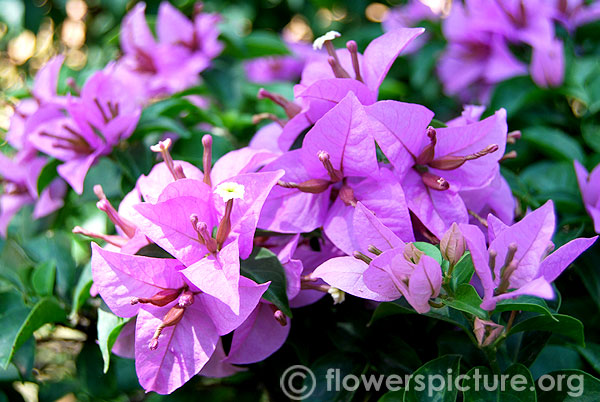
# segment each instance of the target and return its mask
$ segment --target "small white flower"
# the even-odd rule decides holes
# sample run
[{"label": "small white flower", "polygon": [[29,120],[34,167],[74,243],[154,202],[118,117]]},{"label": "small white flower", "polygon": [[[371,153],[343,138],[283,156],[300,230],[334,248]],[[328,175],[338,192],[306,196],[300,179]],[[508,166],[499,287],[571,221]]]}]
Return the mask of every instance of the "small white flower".
[{"label": "small white flower", "polygon": [[170,148],[172,144],[172,140],[168,137],[167,139],[163,141],[159,141],[157,144],[150,146],[151,151],[158,153],[160,153]]},{"label": "small white flower", "polygon": [[226,202],[232,199],[243,199],[245,190],[244,186],[238,183],[232,182],[225,182],[218,185],[214,191],[217,195],[221,196],[224,202]]},{"label": "small white flower", "polygon": [[313,49],[315,50],[321,50],[326,41],[330,41],[342,35],[339,32],[335,31],[330,31],[325,34],[317,38],[313,43]]},{"label": "small white flower", "polygon": [[337,288],[331,287],[328,291],[328,293],[332,296],[334,304],[339,304],[343,302],[344,302],[345,298],[345,292],[344,292]]}]

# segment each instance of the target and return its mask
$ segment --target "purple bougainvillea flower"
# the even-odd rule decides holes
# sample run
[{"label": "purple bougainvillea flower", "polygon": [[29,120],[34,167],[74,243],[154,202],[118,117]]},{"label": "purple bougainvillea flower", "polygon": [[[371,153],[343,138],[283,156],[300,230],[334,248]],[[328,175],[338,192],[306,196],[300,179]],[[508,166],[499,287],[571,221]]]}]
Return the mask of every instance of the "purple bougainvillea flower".
[{"label": "purple bougainvillea flower", "polygon": [[549,299],[555,297],[551,284],[575,259],[595,242],[597,237],[575,239],[549,254],[554,247],[551,241],[555,228],[555,218],[552,200],[525,216],[522,220],[511,226],[507,226],[491,215],[487,217],[490,243],[488,248],[483,232],[476,226],[463,224],[459,225],[472,257],[476,272],[482,284],[484,291],[482,307],[487,310],[494,310],[497,301],[524,295],[531,295]]},{"label": "purple bougainvillea flower", "polygon": [[[516,201],[507,182],[498,171],[495,177],[490,184],[482,188],[473,190],[466,190],[459,193],[464,202],[467,209],[475,213],[479,216],[486,216],[490,213],[497,217],[506,224],[511,224],[514,220],[514,213],[516,206]],[[465,105],[464,110],[460,116],[446,123],[448,127],[459,127],[468,125],[479,121],[482,114],[485,110],[485,106],[469,105]],[[520,137],[520,132],[513,132],[508,135],[509,139],[515,140]],[[481,224],[476,218],[471,217],[471,222],[475,224]]]},{"label": "purple bougainvillea flower", "polygon": [[373,134],[373,130],[379,128],[365,113],[364,108],[353,93],[348,93],[344,99],[321,118],[307,134],[300,149],[289,152],[267,166],[265,170],[284,169],[286,173],[267,201],[260,222],[260,227],[286,233],[309,232],[323,225],[326,236],[339,248],[349,254],[356,250],[352,224],[355,205],[359,200],[375,212],[392,230],[398,233],[407,241],[414,240],[404,193],[397,180],[388,168],[379,168]]},{"label": "purple bougainvillea flower", "polygon": [[404,296],[408,303],[419,313],[427,313],[430,309],[429,300],[438,296],[442,282],[442,270],[439,263],[430,256],[415,253],[411,258],[407,257],[406,249],[396,248],[384,252],[373,260],[363,275],[363,279],[367,287],[391,301]]},{"label": "purple bougainvillea flower", "polygon": [[[376,101],[379,87],[393,63],[406,46],[424,31],[422,28],[401,28],[386,33],[372,41],[367,47],[363,55],[359,54],[356,41],[347,41],[347,49],[336,50],[331,41],[341,35],[333,31],[316,40],[313,46],[316,49],[326,48],[328,55],[314,56],[305,66],[300,84],[295,86],[294,91],[298,104],[288,101],[280,95],[272,94],[264,90],[259,91],[259,98],[269,98],[284,108],[290,120],[286,122],[278,139],[279,149],[288,150],[302,132],[311,126],[350,92],[353,92],[362,104],[370,104]],[[354,71],[353,77],[348,73]]]},{"label": "purple bougainvillea flower", "polygon": [[140,106],[131,100],[123,89],[125,84],[113,77],[110,73],[112,66],[108,66],[105,70],[95,73],[86,83],[82,89],[81,96],[68,98],[66,105],[67,116],[62,107],[52,104],[42,107],[28,119],[27,130],[31,131],[30,141],[39,150],[65,162],[57,168],[59,175],[65,179],[77,193],[82,194],[85,177],[90,167],[97,161],[100,156],[108,154],[114,146],[131,135],[137,124],[141,111]]},{"label": "purple bougainvillea flower", "polygon": [[286,43],[290,53],[289,55],[263,57],[250,60],[244,63],[244,69],[249,80],[256,83],[265,84],[280,81],[295,81],[300,78],[305,64],[307,60],[315,56],[309,44],[297,42],[299,43]]},{"label": "purple bougainvillea flower", "polygon": [[545,44],[541,44],[533,48],[531,63],[531,77],[538,86],[543,87],[556,87],[562,85],[565,68],[565,62],[563,52],[563,44],[560,40],[554,39]]},{"label": "purple bougainvillea flower", "polygon": [[374,136],[382,150],[395,169],[395,173],[402,183],[409,209],[433,235],[440,239],[453,222],[467,223],[468,219],[467,210],[458,192],[480,189],[490,185],[499,173],[499,161],[504,154],[507,138],[506,112],[502,109],[487,119],[463,126],[458,126],[436,129],[427,127],[434,113],[421,106],[393,101],[381,101],[365,108],[368,114],[381,123],[381,129],[373,129]]},{"label": "purple bougainvillea flower", "polygon": [[128,13],[123,22],[120,40],[124,55],[121,62],[127,69],[136,74],[148,86],[147,90],[150,96],[176,92],[195,84],[199,81],[199,73],[210,66],[211,60],[221,53],[223,46],[218,40],[219,31],[217,27],[220,17],[216,14],[207,14],[198,9],[192,22],[187,18],[166,0],[160,4],[156,25],[158,40],[153,37],[145,18],[145,3],[139,3]]},{"label": "purple bougainvillea flower", "polygon": [[[180,260],[187,267],[182,273],[201,290],[229,304],[236,313],[240,308],[237,290],[239,279],[239,258],[247,258],[252,250],[254,233],[260,212],[267,195],[283,174],[281,171],[262,173],[247,173],[232,178],[213,189],[203,181],[183,178],[167,185],[155,203],[143,203],[133,206],[141,216],[137,223],[141,232],[165,250]],[[212,237],[213,228],[217,228],[216,239]]]},{"label": "purple bougainvillea flower", "polygon": [[594,1],[589,4],[586,4],[585,0],[553,0],[554,10],[553,16],[570,31],[574,31],[577,27],[600,19],[600,4],[598,1]]},{"label": "purple bougainvillea flower", "polygon": [[33,155],[27,151],[21,151],[11,159],[0,152],[0,176],[3,181],[3,190],[0,194],[0,236],[6,237],[9,222],[22,207],[29,204],[35,204],[32,218],[37,219],[50,214],[63,206],[63,198],[66,192],[66,184],[59,178],[54,179],[38,196],[37,183],[41,171],[47,162],[46,158]]},{"label": "purple bougainvillea flower", "polygon": [[171,393],[203,369],[217,349],[219,342],[219,336],[227,334],[240,326],[254,310],[269,283],[259,285],[246,278],[240,278],[238,289],[241,302],[237,313],[228,305],[195,287],[180,271],[186,268],[179,260],[144,257],[109,252],[92,243],[92,273],[95,284],[104,301],[115,314],[126,318],[136,316],[135,343],[136,370],[140,383],[144,389],[162,394]]},{"label": "purple bougainvillea flower", "polygon": [[578,161],[574,161],[575,170],[580,189],[585,207],[589,214],[593,218],[595,232],[600,234],[600,165],[596,166],[589,174],[587,170]]},{"label": "purple bougainvillea flower", "polygon": [[[401,5],[390,9],[384,16],[382,23],[384,31],[390,31],[401,28],[411,28],[417,26],[422,21],[436,21],[447,14],[447,10],[433,10],[430,6],[425,4],[419,0],[409,0],[405,5]],[[412,53],[420,49],[428,41],[430,36],[428,33],[424,33],[407,46],[403,53],[407,54]]]},{"label": "purple bougainvillea flower", "polygon": [[564,72],[564,63],[562,51],[562,43],[555,38],[553,19],[557,14],[552,2],[542,0],[522,1],[506,1],[484,0],[453,4],[450,15],[442,24],[444,35],[448,40],[449,44],[438,65],[438,72],[447,93],[459,95],[466,100],[475,99],[486,101],[489,97],[493,86],[499,82],[515,76],[528,74],[525,65],[516,59],[509,49],[509,44],[521,45],[526,44],[533,48],[533,53],[531,69],[533,79],[540,86],[557,86],[562,83]]},{"label": "purple bougainvillea flower", "polygon": [[371,289],[365,284],[363,276],[365,272],[369,267],[369,255],[373,255],[371,245],[382,253],[395,248],[404,249],[405,243],[379,220],[373,213],[358,201],[354,218],[354,225],[357,229],[357,237],[360,241],[360,247],[353,256],[348,256],[332,258],[317,267],[309,277],[322,280],[332,287],[361,298],[378,301],[385,301],[394,300],[387,295]]}]

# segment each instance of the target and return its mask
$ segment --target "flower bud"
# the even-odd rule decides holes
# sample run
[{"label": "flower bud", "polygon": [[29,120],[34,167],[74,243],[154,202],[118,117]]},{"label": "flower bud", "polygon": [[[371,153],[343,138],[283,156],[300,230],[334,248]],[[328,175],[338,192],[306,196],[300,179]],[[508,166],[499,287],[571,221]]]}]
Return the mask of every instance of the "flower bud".
[{"label": "flower bud", "polygon": [[493,322],[492,321],[482,320],[480,318],[476,317],[474,321],[474,330],[473,330],[479,346],[488,346],[498,338],[504,330],[504,326]]},{"label": "flower bud", "polygon": [[453,223],[450,229],[446,231],[440,243],[440,250],[442,255],[445,259],[449,261],[452,266],[457,264],[465,252],[466,248],[466,244],[465,240],[456,223]]},{"label": "flower bud", "polygon": [[140,303],[146,303],[161,307],[166,305],[176,300],[180,293],[181,293],[181,289],[165,289],[160,291],[153,296],[149,298],[141,298],[133,297],[131,300],[131,304],[134,305]]},{"label": "flower bud", "polygon": [[339,198],[343,201],[345,205],[350,206],[356,206],[357,202],[356,198],[355,198],[353,189],[347,185],[343,185],[340,190],[339,194]]},{"label": "flower bud", "polygon": [[405,259],[410,262],[417,264],[419,263],[420,259],[425,253],[417,248],[414,244],[415,243],[407,243],[405,246],[403,253]]},{"label": "flower bud", "polygon": [[278,183],[279,186],[286,188],[293,188],[297,189],[302,192],[308,193],[317,194],[321,193],[325,191],[330,187],[331,183],[329,180],[321,179],[310,179],[301,183],[295,183],[280,181]]},{"label": "flower bud", "polygon": [[434,190],[442,191],[447,190],[451,185],[442,177],[429,172],[425,172],[421,174],[421,178],[424,184],[428,187]]}]

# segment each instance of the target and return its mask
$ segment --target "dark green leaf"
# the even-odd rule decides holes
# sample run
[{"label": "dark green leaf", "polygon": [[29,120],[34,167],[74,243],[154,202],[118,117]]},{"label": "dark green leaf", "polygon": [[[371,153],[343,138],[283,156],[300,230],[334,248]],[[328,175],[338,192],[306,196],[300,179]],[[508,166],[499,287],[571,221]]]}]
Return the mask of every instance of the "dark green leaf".
[{"label": "dark green leaf", "polygon": [[379,402],[404,402],[405,390],[403,389],[396,391],[390,391],[383,395],[378,401]]},{"label": "dark green leaf", "polygon": [[[449,370],[457,376],[459,372],[460,362],[460,356],[456,355],[446,355],[430,361],[414,372],[408,383],[404,399],[405,402],[454,402],[457,398],[458,391],[454,384],[449,384],[445,381],[448,377]],[[435,387],[428,388],[431,384]],[[434,382],[430,379],[436,379]]]},{"label": "dark green leaf", "polygon": [[272,32],[262,31],[255,31],[243,38],[243,43],[246,49],[246,58],[254,58],[272,55],[285,55],[289,54],[289,51],[279,35]]},{"label": "dark green leaf", "polygon": [[[596,402],[600,400],[600,380],[585,372],[578,370],[559,370],[551,373],[541,381],[541,384],[539,379],[536,384],[539,401],[548,402]],[[559,390],[559,384],[561,385]]]},{"label": "dark green leaf", "polygon": [[241,274],[251,279],[260,284],[270,281],[269,287],[262,297],[271,302],[281,310],[287,317],[292,317],[286,292],[286,278],[283,266],[275,254],[265,248],[255,248],[248,259],[241,261]]},{"label": "dark green leaf", "polygon": [[[502,377],[494,379],[492,371],[488,368],[482,366],[471,368],[462,383],[464,390],[464,400],[471,402],[536,402],[536,398],[535,387],[532,375],[526,367],[520,364],[515,364],[508,368]],[[499,384],[495,387],[494,388],[494,384]]]},{"label": "dark green leaf", "polygon": [[520,322],[513,326],[509,333],[511,335],[518,332],[527,331],[546,331],[565,336],[571,339],[580,345],[584,346],[584,337],[583,324],[578,320],[570,316],[559,314],[557,314],[552,317],[546,316],[538,316],[530,318]]},{"label": "dark green leaf", "polygon": [[577,351],[581,354],[584,358],[594,369],[598,373],[600,373],[600,345],[596,343],[587,342],[585,347],[580,346],[576,346]]},{"label": "dark green leaf", "polygon": [[44,189],[57,177],[58,177],[57,168],[61,161],[53,158],[51,158],[47,164],[43,168],[38,177],[37,184],[37,188],[38,194],[41,194]]},{"label": "dark green leaf", "polygon": [[73,316],[78,313],[81,308],[84,304],[90,297],[90,290],[93,283],[92,275],[91,270],[91,263],[88,263],[82,270],[74,290],[72,304],[72,309],[70,315]]},{"label": "dark green leaf", "polygon": [[530,143],[540,152],[544,153],[553,159],[570,161],[575,160],[584,161],[585,157],[581,146],[576,140],[560,130],[552,127],[533,127],[522,130],[523,134],[523,139]]},{"label": "dark green leaf", "polygon": [[38,295],[43,296],[48,296],[52,294],[54,287],[56,275],[56,266],[54,261],[46,261],[38,265],[34,270],[32,276],[32,286],[34,290]]},{"label": "dark green leaf", "polygon": [[157,258],[169,258],[173,259],[174,257],[155,243],[151,243],[139,249],[135,254],[136,255]]},{"label": "dark green leaf", "polygon": [[40,300],[32,307],[18,307],[0,317],[0,327],[4,329],[0,335],[0,367],[6,368],[11,360],[15,352],[33,333],[33,332],[46,323],[62,322],[66,320],[66,316],[63,309],[55,298],[48,297]]},{"label": "dark green leaf", "polygon": [[70,299],[72,289],[75,283],[76,266],[71,253],[71,235],[66,233],[65,232],[48,232],[24,243],[23,246],[28,255],[35,261],[39,263],[53,261],[56,266],[56,282],[57,292],[61,297]]},{"label": "dark green leaf", "polygon": [[498,302],[494,311],[494,312],[515,311],[529,311],[544,314],[556,320],[552,315],[552,313],[544,300],[533,296],[520,296],[519,298],[513,299],[502,300]]},{"label": "dark green leaf", "polygon": [[[371,325],[375,322],[383,318],[399,314],[417,314],[415,310],[403,298],[393,302],[383,302],[378,305],[374,312],[368,325]],[[441,308],[433,308],[427,313],[423,315],[447,322],[457,326],[463,329],[469,333],[471,333],[472,329],[469,323],[462,313],[454,309],[445,306]]]}]

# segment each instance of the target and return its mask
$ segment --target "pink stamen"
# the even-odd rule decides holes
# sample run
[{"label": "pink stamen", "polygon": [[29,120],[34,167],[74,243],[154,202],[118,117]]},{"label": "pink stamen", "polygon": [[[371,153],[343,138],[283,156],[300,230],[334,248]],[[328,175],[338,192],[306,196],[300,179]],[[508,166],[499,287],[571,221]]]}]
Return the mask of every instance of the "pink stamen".
[{"label": "pink stamen", "polygon": [[290,118],[292,118],[301,112],[302,108],[298,105],[286,99],[281,95],[272,93],[263,88],[260,88],[258,94],[258,99],[263,99],[265,98],[269,99],[284,109],[286,114]]},{"label": "pink stamen", "polygon": [[331,182],[335,183],[341,181],[343,178],[343,174],[339,171],[334,168],[330,160],[330,155],[325,151],[318,151],[318,157],[324,166],[330,176]]},{"label": "pink stamen", "polygon": [[212,155],[212,136],[207,134],[203,136],[202,140],[203,148],[203,166],[204,176],[203,180],[208,186],[212,187],[210,173],[211,175]]},{"label": "pink stamen", "polygon": [[364,82],[361,76],[360,71],[360,67],[358,57],[358,48],[356,42],[353,40],[351,40],[346,43],[346,46],[351,55],[353,68],[355,73],[355,79],[361,82]]}]

